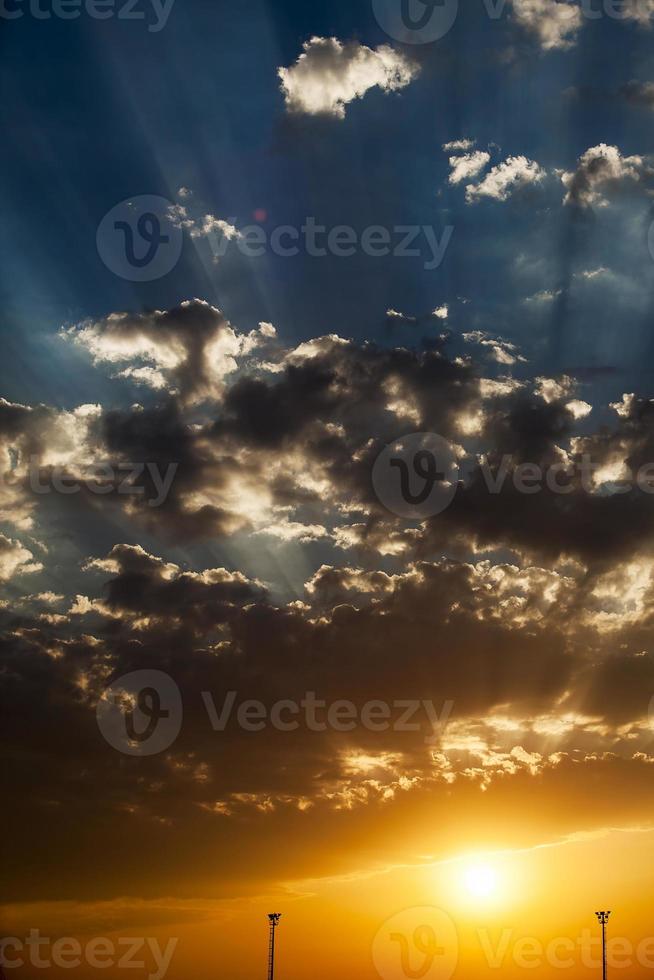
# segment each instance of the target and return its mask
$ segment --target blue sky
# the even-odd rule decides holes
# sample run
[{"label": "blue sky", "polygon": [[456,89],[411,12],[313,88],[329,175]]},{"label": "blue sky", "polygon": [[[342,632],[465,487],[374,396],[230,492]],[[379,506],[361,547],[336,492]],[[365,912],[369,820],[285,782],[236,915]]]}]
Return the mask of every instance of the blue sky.
[{"label": "blue sky", "polygon": [[[400,91],[386,95],[376,88],[348,105],[345,119],[287,116],[276,69],[293,64],[310,35],[333,36],[374,47],[389,42],[367,3],[233,4],[177,0],[163,30],[150,33],[144,21],[37,20],[27,15],[4,24],[2,35],[3,131],[11,134],[11,149],[0,160],[4,220],[1,235],[3,382],[6,395],[66,405],[98,395],[107,382],[55,339],[60,325],[122,309],[163,308],[196,295],[215,303],[242,329],[270,320],[287,342],[327,332],[387,342],[385,311],[390,307],[416,315],[462,296],[471,302],[449,325],[454,333],[477,327],[517,340],[547,371],[592,366],[620,368],[622,390],[649,384],[652,263],[646,247],[648,201],[624,201],[606,213],[580,217],[560,208],[560,185],[551,180],[526,200],[465,205],[462,187],[449,188],[443,142],[467,136],[492,149],[494,162],[521,153],[548,168],[572,169],[579,154],[601,142],[617,145],[626,156],[654,150],[650,109],[628,105],[616,93],[626,81],[654,77],[651,31],[607,18],[586,22],[573,49],[544,51],[512,21],[508,9],[498,21],[489,20],[481,3],[467,3],[449,34],[433,44],[404,47],[423,66],[419,77]],[[444,263],[427,272],[419,259],[231,257],[213,266],[204,243],[185,242],[182,259],[168,277],[144,284],[125,282],[105,268],[95,249],[96,226],[112,205],[135,194],[159,194],[173,201],[178,187],[188,186],[206,211],[248,225],[256,208],[266,210],[268,225],[299,223],[310,214],[327,225],[414,224],[455,227]],[[566,295],[573,271],[600,266],[620,271],[626,278],[620,287]],[[563,288],[564,298],[544,311],[524,307],[527,294]],[[542,259],[528,274],[515,269],[520,254],[528,265]]]}]

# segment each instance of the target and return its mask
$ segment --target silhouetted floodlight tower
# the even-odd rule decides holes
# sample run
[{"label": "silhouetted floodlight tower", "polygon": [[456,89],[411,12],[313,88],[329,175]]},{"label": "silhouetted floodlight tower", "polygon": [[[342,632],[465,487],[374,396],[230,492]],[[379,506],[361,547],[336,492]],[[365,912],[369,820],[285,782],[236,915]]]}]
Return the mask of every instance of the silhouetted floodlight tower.
[{"label": "silhouetted floodlight tower", "polygon": [[270,913],[268,917],[270,924],[268,960],[268,980],[273,980],[274,976],[274,963],[275,941],[275,931],[281,917],[281,913]]},{"label": "silhouetted floodlight tower", "polygon": [[602,927],[602,976],[603,980],[607,980],[607,968],[606,945],[606,926],[611,912],[610,911],[597,911],[595,914]]}]

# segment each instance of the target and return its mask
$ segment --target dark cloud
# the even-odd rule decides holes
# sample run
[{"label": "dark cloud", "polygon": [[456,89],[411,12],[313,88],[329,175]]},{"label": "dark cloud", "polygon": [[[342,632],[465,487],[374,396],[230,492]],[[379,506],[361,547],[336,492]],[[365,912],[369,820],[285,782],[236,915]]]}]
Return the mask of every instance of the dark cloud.
[{"label": "dark cloud", "polygon": [[641,106],[650,109],[654,108],[654,83],[650,82],[640,82],[635,80],[631,80],[620,88],[619,93],[626,101],[634,105]]},{"label": "dark cloud", "polygon": [[[648,548],[654,512],[650,496],[636,487],[626,494],[583,484],[577,469],[585,455],[599,468],[622,461],[632,481],[654,455],[649,401],[620,410],[613,428],[579,438],[579,417],[591,409],[577,398],[574,377],[524,380],[524,360],[514,346],[495,342],[502,358],[482,371],[470,358],[450,356],[444,335],[432,350],[389,349],[326,336],[286,351],[277,348],[272,362],[260,362],[254,349],[225,380],[220,395],[190,413],[181,397],[168,396],[158,404],[106,410],[90,405],[69,413],[5,405],[8,446],[20,465],[10,464],[8,484],[32,516],[41,502],[22,476],[28,446],[40,464],[40,478],[46,480],[52,469],[52,447],[70,479],[101,461],[124,478],[124,468],[134,463],[130,492],[121,493],[118,476],[105,494],[83,482],[81,496],[70,498],[69,515],[83,502],[102,520],[117,510],[137,526],[173,542],[225,537],[246,529],[284,540],[316,540],[388,554],[427,557],[447,547],[505,548],[550,561],[565,555],[600,564]],[[384,446],[412,431],[435,432],[461,448],[461,481],[450,508],[422,526],[398,520],[377,498],[371,479],[373,465]],[[544,472],[540,492],[526,493],[514,486],[518,466],[537,465]],[[544,481],[548,469],[564,466],[568,488],[561,494]],[[499,374],[518,365],[523,381]],[[216,312],[202,308],[198,315],[223,323]],[[478,334],[492,349],[493,338]],[[165,494],[160,481],[169,476]],[[487,485],[498,477],[500,487]]]},{"label": "dark cloud", "polygon": [[[470,806],[471,793],[512,794],[510,780],[559,787],[601,770],[607,786],[638,779],[649,758],[647,712],[652,671],[648,649],[654,612],[653,497],[635,488],[619,494],[614,484],[654,459],[654,414],[650,400],[628,394],[613,406],[612,423],[595,428],[574,376],[534,377],[514,345],[478,331],[474,338],[491,357],[482,365],[449,351],[447,336],[436,335],[431,349],[387,348],[324,336],[287,350],[273,343],[271,327],[242,338],[212,308],[192,304],[166,314],[106,324],[88,336],[107,359],[112,344],[163,336],[158,369],[177,371],[171,390],[146,406],[82,406],[70,411],[0,404],[5,481],[16,521],[30,520],[29,534],[47,536],[48,500],[30,491],[26,461],[35,455],[41,479],[59,467],[71,479],[92,465],[142,462],[176,473],[164,500],[150,507],[158,482],[146,467],[133,478],[143,494],[83,492],[63,503],[59,520],[83,529],[82,508],[113,542],[99,554],[89,540],[73,591],[47,551],[22,542],[26,527],[0,539],[1,560],[12,561],[16,589],[32,562],[42,562],[50,593],[29,587],[12,606],[1,606],[0,697],[12,853],[4,864],[12,896],[42,896],[43,868],[55,895],[98,897],[129,893],[133,865],[149,864],[141,894],[196,887],[220,868],[253,889],[278,861],[264,846],[278,837],[283,822],[299,829],[287,860],[299,869],[316,841],[339,837],[344,853],[365,841],[368,809],[380,823],[380,838],[410,811],[415,817],[446,798],[453,808]],[[213,731],[201,693],[210,691],[218,710],[231,690],[239,700],[302,702],[309,691],[328,703],[415,700],[454,707],[447,730],[377,731],[358,723],[353,730],[250,731],[230,720],[223,733]],[[133,670],[162,669],[179,685],[184,707],[183,731],[169,750],[151,758],[124,757],[102,739],[94,713],[107,685]],[[372,484],[371,470],[383,446],[415,431],[437,433],[454,445],[462,466],[451,506],[434,518],[405,522],[383,506]],[[305,570],[306,592],[294,601],[274,599],[274,587],[240,569],[238,555],[260,548],[262,539]],[[569,493],[519,491],[513,479],[524,464],[572,469]],[[227,567],[194,566],[185,547],[170,558],[169,544],[229,544],[238,530],[242,539]],[[218,383],[207,351],[226,335],[237,352]],[[586,454],[597,465],[597,482],[586,486],[574,468]],[[144,528],[162,544],[156,551],[135,543]],[[161,360],[165,345],[180,353],[173,370]],[[495,493],[485,482],[503,468],[505,480]],[[71,861],[71,812],[80,827]],[[164,867],[155,858],[180,840]],[[112,854],[120,841],[125,859],[118,868]],[[84,873],[92,860],[98,875],[89,883]],[[24,873],[40,868],[38,889]],[[610,748],[620,761],[603,760]]]},{"label": "dark cloud", "polygon": [[[220,569],[190,574],[133,546],[118,546],[88,567],[109,577],[95,607],[66,625],[36,623],[28,615],[5,617],[1,681],[5,798],[12,843],[4,878],[13,897],[104,897],[130,889],[131,861],[149,868],[139,881],[139,894],[158,894],[192,881],[201,893],[205,876],[215,884],[215,870],[255,884],[275,862],[263,846],[301,819],[301,836],[287,853],[288,867],[300,867],[312,840],[337,834],[346,854],[363,830],[361,811],[371,808],[382,834],[407,812],[410,796],[413,816],[446,796],[454,809],[471,806],[469,783],[492,790],[496,781],[538,770],[547,783],[561,781],[555,770],[566,758],[548,760],[547,736],[539,734],[538,717],[554,721],[564,694],[568,730],[557,746],[620,746],[620,738],[609,720],[624,725],[644,717],[651,663],[635,661],[631,677],[606,658],[603,635],[590,624],[577,628],[583,583],[550,570],[491,564],[421,563],[399,575],[324,567],[311,580],[306,606],[273,607],[259,584]],[[347,698],[360,707],[369,700],[430,699],[439,712],[445,700],[455,701],[449,725],[428,745],[424,723],[419,732],[374,732],[358,724],[353,731],[247,732],[231,718],[223,733],[212,731],[201,692],[210,692],[219,711],[229,690],[271,706],[277,699],[301,700],[309,690],[328,703]],[[183,694],[184,722],[178,741],[159,757],[135,759],[122,756],[103,741],[95,721],[95,706],[106,684],[129,671],[146,668],[166,670]],[[72,859],[69,849],[71,811],[82,821]],[[37,867],[48,870],[53,889],[25,872]],[[248,840],[252,860],[233,854],[236,840]],[[625,759],[642,744],[623,731]],[[493,727],[493,712],[513,717],[515,726]],[[624,703],[620,713],[606,699],[611,686]],[[594,735],[586,734],[582,714],[595,716]],[[155,856],[169,850],[171,834],[180,842],[163,862]],[[96,876],[90,881],[85,871],[93,853]],[[123,860],[117,866],[112,854],[119,841]],[[604,740],[597,732],[601,718],[607,718]],[[572,706],[569,691],[586,693]],[[197,860],[211,840],[211,857]],[[608,664],[598,674],[593,658]]]},{"label": "dark cloud", "polygon": [[618,147],[602,143],[586,150],[577,161],[577,166],[574,172],[562,174],[561,178],[567,190],[563,203],[584,208],[594,205],[603,205],[607,197],[635,190],[647,189],[651,187],[654,171],[648,160],[640,155],[624,156]]},{"label": "dark cloud", "polygon": [[85,321],[63,331],[65,336],[89,352],[96,363],[123,368],[119,375],[155,390],[172,390],[183,404],[194,404],[208,398],[219,398],[225,376],[235,369],[237,357],[258,344],[265,344],[271,335],[266,325],[248,335],[237,335],[220,310],[201,300],[187,300],[167,311],[155,311],[137,314],[125,312],[111,314],[103,319]]}]

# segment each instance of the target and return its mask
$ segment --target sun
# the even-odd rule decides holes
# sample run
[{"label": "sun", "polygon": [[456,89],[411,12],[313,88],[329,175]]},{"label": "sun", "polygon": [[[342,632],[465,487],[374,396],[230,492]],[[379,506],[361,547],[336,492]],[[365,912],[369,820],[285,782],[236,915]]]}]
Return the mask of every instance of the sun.
[{"label": "sun", "polygon": [[498,878],[495,869],[489,865],[483,864],[474,864],[467,867],[464,872],[463,882],[466,892],[471,896],[478,899],[489,899],[495,897],[498,891]]}]

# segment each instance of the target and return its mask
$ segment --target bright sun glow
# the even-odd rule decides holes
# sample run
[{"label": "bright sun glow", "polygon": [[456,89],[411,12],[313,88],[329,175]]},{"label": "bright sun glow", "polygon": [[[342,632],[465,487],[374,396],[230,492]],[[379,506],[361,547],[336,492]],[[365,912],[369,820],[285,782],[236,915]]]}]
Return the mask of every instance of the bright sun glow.
[{"label": "bright sun glow", "polygon": [[469,894],[477,898],[491,898],[497,891],[498,884],[496,872],[493,868],[487,865],[472,865],[465,870],[464,877],[465,888]]}]

